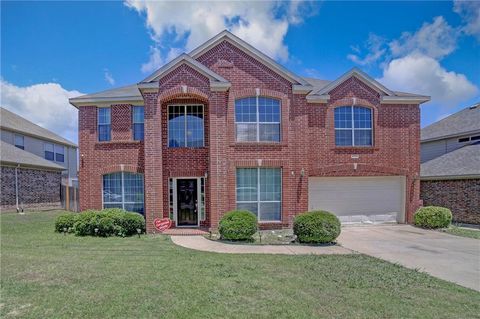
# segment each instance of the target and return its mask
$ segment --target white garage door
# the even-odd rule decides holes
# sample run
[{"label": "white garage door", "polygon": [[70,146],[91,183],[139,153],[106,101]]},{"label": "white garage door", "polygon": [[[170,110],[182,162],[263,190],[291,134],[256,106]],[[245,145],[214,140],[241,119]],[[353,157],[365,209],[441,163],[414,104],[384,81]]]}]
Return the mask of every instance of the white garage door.
[{"label": "white garage door", "polygon": [[384,177],[331,177],[333,178],[313,177],[309,177],[309,210],[324,210],[332,212],[339,218],[341,222],[346,224],[355,223],[377,223],[396,222],[403,223],[405,219],[405,199],[405,178],[396,176],[386,176]]}]

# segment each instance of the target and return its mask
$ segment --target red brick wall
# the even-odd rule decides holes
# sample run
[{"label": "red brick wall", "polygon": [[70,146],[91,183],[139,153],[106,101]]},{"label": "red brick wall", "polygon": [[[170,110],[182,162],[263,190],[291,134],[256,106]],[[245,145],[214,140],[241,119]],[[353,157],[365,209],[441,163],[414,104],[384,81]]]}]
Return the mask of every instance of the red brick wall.
[{"label": "red brick wall", "polygon": [[454,222],[473,224],[480,224],[480,179],[464,179],[460,180],[451,180],[421,181],[421,197],[425,206],[440,206],[449,208],[452,212]]},{"label": "red brick wall", "polygon": [[[230,81],[232,86],[228,92],[210,92],[209,79],[186,65],[178,67],[160,80],[159,93],[145,93],[145,143],[131,142],[130,121],[130,106],[117,106],[112,109],[112,142],[96,143],[96,107],[80,107],[80,177],[81,208],[99,208],[101,204],[101,172],[118,168],[119,164],[128,164],[131,170],[145,171],[145,201],[148,231],[153,231],[152,224],[154,218],[163,216],[167,217],[169,213],[168,178],[181,176],[204,176],[208,170],[208,177],[206,182],[207,216],[206,226],[217,227],[219,220],[226,210],[235,209],[235,167],[282,167],[282,223],[263,224],[264,229],[291,226],[293,216],[308,209],[308,176],[355,176],[400,175],[406,176],[407,186],[407,220],[411,222],[413,213],[419,205],[419,153],[420,113],[418,105],[380,105],[380,95],[355,77],[348,80],[331,92],[331,100],[325,104],[315,104],[307,103],[304,95],[293,94],[291,83],[232,45],[224,42],[200,56],[198,60]],[[282,120],[282,141],[278,143],[235,143],[234,108],[234,99],[255,95],[256,87],[261,89],[260,94],[276,98],[281,101]],[[167,147],[167,105],[171,103],[192,103],[205,104],[205,148],[171,149]],[[372,108],[374,116],[374,146],[366,148],[335,148],[333,118],[334,107],[342,105],[352,105],[355,97],[356,104]],[[359,155],[357,170],[353,170],[352,154]],[[299,173],[304,169],[305,177]]]}]

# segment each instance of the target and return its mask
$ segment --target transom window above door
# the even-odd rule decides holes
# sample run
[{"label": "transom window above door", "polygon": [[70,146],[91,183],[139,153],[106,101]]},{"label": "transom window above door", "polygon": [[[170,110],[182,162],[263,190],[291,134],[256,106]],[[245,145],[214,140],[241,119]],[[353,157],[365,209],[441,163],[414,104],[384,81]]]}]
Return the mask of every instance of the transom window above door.
[{"label": "transom window above door", "polygon": [[372,112],[370,108],[357,106],[343,106],[335,108],[334,116],[335,128],[335,140],[336,146],[372,146]]},{"label": "transom window above door", "polygon": [[280,101],[276,99],[261,96],[259,97],[249,97],[235,100],[235,114],[236,136],[236,140],[240,142],[280,142],[281,122]]},{"label": "transom window above door", "polygon": [[204,147],[204,105],[168,105],[168,146],[172,148],[185,147]]}]

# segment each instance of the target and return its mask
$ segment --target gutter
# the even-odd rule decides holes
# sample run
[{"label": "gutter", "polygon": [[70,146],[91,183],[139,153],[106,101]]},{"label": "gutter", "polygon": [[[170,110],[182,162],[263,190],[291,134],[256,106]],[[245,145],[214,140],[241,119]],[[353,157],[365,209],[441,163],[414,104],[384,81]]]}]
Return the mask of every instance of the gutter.
[{"label": "gutter", "polygon": [[480,179],[480,174],[468,174],[466,175],[455,175],[435,176],[420,176],[420,180],[423,181],[427,181],[454,180],[474,179]]}]

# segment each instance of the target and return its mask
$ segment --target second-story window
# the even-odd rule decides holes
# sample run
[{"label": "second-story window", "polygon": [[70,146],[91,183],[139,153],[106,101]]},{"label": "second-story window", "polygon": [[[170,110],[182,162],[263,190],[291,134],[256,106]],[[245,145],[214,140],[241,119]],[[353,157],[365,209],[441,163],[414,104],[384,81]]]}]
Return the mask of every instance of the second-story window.
[{"label": "second-story window", "polygon": [[24,150],[24,137],[23,135],[15,134],[14,137],[14,143],[16,147],[21,149]]},{"label": "second-story window", "polygon": [[133,130],[133,139],[136,140],[144,140],[144,107],[142,106],[133,106],[132,118]]},{"label": "second-story window", "polygon": [[336,146],[372,146],[372,112],[370,108],[355,106],[343,106],[335,108],[334,114],[335,130],[335,140]]},{"label": "second-story window", "polygon": [[108,106],[107,108],[99,108],[98,111],[98,140],[101,141],[110,141],[111,139],[111,110]]},{"label": "second-story window", "polygon": [[203,105],[170,105],[168,108],[168,144],[170,148],[185,147],[204,147],[204,122]]},{"label": "second-story window", "polygon": [[266,97],[249,97],[247,98],[239,99],[235,101],[235,109],[236,141],[243,142],[249,141],[254,142],[280,142],[280,124],[281,120],[280,111],[280,102],[279,100]]},{"label": "second-story window", "polygon": [[53,161],[54,159],[54,144],[50,143],[45,143],[44,146],[44,153],[45,159]]},{"label": "second-story window", "polygon": [[65,151],[65,147],[61,145],[54,145],[55,155],[55,161],[60,162],[64,162]]}]

